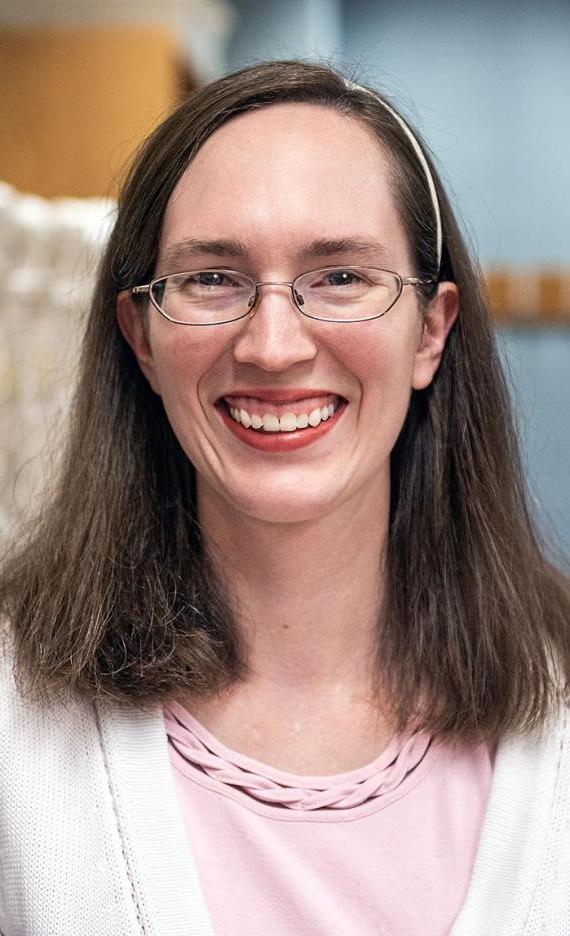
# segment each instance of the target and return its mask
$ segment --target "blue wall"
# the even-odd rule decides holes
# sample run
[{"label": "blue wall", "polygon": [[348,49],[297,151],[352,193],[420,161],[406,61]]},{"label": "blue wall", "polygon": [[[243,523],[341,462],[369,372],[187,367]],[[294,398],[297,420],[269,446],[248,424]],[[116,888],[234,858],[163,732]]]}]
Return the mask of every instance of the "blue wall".
[{"label": "blue wall", "polygon": [[509,380],[515,411],[518,421],[528,483],[535,514],[546,536],[570,557],[570,327],[558,329],[503,329],[498,332],[499,344]]},{"label": "blue wall", "polygon": [[238,15],[238,23],[228,50],[228,71],[262,59],[275,58],[314,57],[330,57],[339,61],[343,50],[343,4],[342,0],[249,0],[231,0]]}]

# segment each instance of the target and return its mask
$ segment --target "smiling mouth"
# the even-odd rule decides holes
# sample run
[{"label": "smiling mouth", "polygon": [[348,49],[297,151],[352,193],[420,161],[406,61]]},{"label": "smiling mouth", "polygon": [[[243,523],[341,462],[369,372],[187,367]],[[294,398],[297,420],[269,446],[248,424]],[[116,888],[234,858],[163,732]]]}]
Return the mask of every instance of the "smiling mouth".
[{"label": "smiling mouth", "polygon": [[346,402],[342,397],[330,394],[325,397],[286,403],[276,403],[253,399],[225,397],[220,401],[233,420],[245,428],[262,433],[283,433],[314,429],[332,417]]}]

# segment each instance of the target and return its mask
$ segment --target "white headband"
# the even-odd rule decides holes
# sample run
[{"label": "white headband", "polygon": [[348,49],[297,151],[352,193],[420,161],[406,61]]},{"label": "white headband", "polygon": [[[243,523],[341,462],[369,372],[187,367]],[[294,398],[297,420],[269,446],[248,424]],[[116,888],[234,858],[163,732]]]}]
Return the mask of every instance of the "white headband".
[{"label": "white headband", "polygon": [[441,265],[442,249],[442,228],[440,208],[435,185],[430,168],[420,145],[413,131],[400,115],[378,95],[372,91],[355,83],[345,79],[346,86],[351,90],[358,90],[369,94],[389,112],[399,124],[409,140],[424,171],[431,197],[436,223],[436,237],[438,274]]}]

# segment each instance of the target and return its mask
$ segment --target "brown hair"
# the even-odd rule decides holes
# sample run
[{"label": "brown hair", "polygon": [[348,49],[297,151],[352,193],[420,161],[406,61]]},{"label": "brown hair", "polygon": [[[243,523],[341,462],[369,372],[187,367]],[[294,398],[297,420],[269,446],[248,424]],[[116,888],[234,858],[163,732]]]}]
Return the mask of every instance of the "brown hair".
[{"label": "brown hair", "polygon": [[[350,86],[334,69],[304,62],[272,62],[253,66],[208,85],[182,103],[156,130],[138,153],[119,200],[117,221],[102,262],[86,332],[68,442],[58,480],[39,517],[8,558],[0,581],[0,605],[10,620],[15,642],[16,673],[23,691],[43,697],[55,691],[110,695],[119,701],[147,705],[183,690],[210,693],[244,676],[248,669],[228,595],[207,561],[195,510],[194,471],[171,429],[160,400],[149,387],[115,322],[117,291],[152,278],[164,210],[175,185],[205,139],[235,114],[281,102],[315,103],[331,107],[365,124],[390,158],[392,186],[411,247],[416,276],[437,277],[434,212],[424,172],[398,122],[370,93]],[[460,315],[449,336],[442,363],[429,389],[413,393],[406,421],[392,455],[392,490],[386,607],[379,612],[378,675],[400,728],[419,718],[420,726],[446,739],[494,737],[543,724],[570,673],[570,600],[565,580],[544,559],[530,520],[507,391],[496,351],[480,275],[470,258],[438,176],[428,154],[441,206],[444,247],[439,279],[456,281],[460,295]]]}]

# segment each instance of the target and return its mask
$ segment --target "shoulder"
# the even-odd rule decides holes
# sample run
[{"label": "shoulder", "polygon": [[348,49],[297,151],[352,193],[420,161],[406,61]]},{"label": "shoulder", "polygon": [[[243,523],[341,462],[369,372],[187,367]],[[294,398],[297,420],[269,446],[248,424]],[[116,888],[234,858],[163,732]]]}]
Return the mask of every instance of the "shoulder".
[{"label": "shoulder", "polygon": [[117,767],[130,760],[133,749],[146,748],[164,754],[166,738],[159,710],[145,711],[129,706],[121,706],[109,700],[95,700],[75,694],[38,701],[23,693],[16,678],[13,634],[4,623],[0,628],[0,787],[16,789],[19,782],[30,788],[47,787],[51,784],[65,786],[71,769],[78,781],[83,778],[86,788],[105,778],[111,761]]},{"label": "shoulder", "polygon": [[0,775],[3,784],[11,777],[12,781],[33,762],[35,772],[44,766],[51,770],[55,769],[54,756],[59,756],[62,761],[73,756],[73,749],[85,751],[85,743],[89,736],[94,740],[96,727],[93,704],[76,698],[39,702],[23,694],[16,678],[15,669],[14,638],[9,624],[3,621],[0,625]]},{"label": "shoulder", "polygon": [[565,871],[570,871],[570,712],[567,704],[562,704],[553,714],[549,721],[538,729],[525,735],[504,739],[498,749],[486,820],[487,832],[492,833],[493,854],[498,854],[502,848],[510,848],[511,854],[523,855],[534,856],[534,874],[546,874],[545,868],[563,864]]},{"label": "shoulder", "polygon": [[515,783],[522,788],[531,789],[544,793],[545,785],[554,790],[558,785],[570,782],[570,708],[568,703],[561,703],[553,712],[550,718],[540,727],[528,733],[505,737],[498,746],[495,768],[495,781],[497,785]]},{"label": "shoulder", "polygon": [[548,723],[532,732],[503,738],[497,751],[492,784],[472,877],[464,905],[453,929],[453,936],[493,936],[498,933],[510,936],[539,933],[568,934],[570,930],[560,922],[570,919],[570,810],[570,721],[568,707],[563,704],[553,715]]}]

